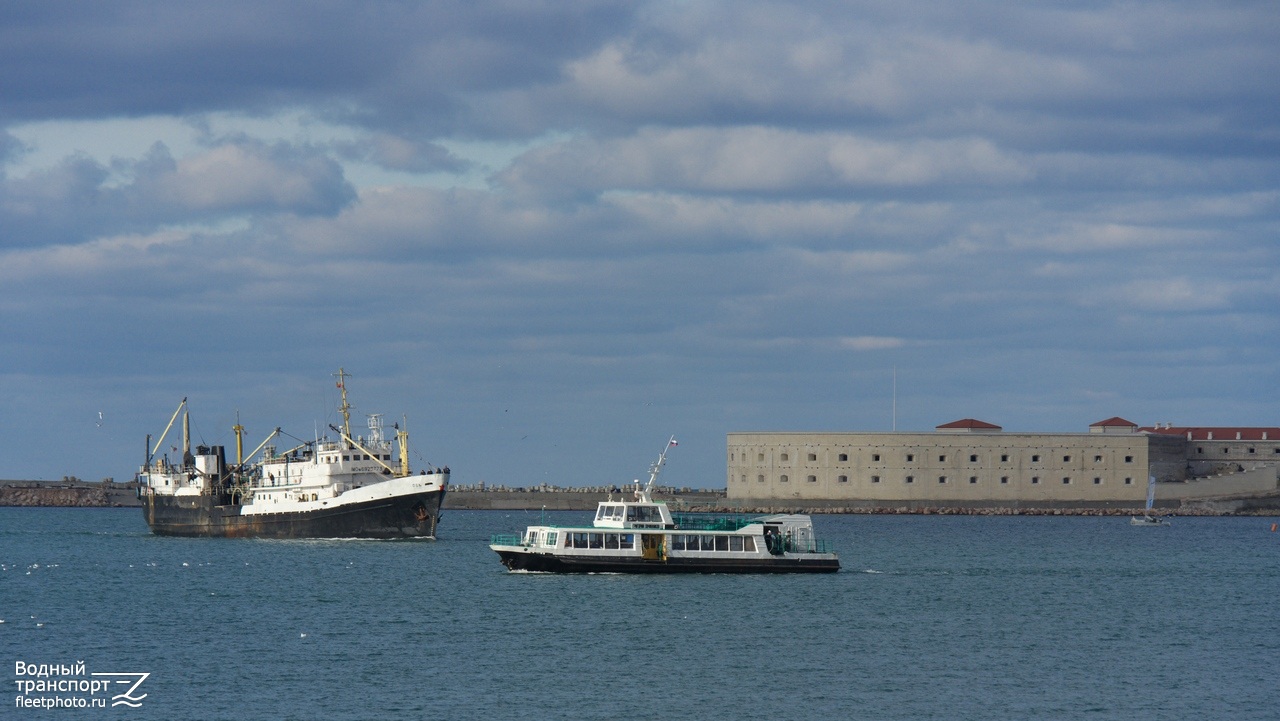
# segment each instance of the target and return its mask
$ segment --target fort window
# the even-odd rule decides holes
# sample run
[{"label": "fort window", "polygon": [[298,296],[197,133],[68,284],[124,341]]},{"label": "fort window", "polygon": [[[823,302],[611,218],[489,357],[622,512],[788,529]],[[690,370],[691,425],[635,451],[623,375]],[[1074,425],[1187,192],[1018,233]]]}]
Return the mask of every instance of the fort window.
[{"label": "fort window", "polygon": [[1000,458],[1001,462],[1008,462],[1010,457],[1006,454],[1002,454]]},{"label": "fort window", "polygon": [[789,476],[784,474],[780,476],[780,482],[785,483],[789,482]]},{"label": "fort window", "polygon": [[911,462],[914,461],[914,454],[907,454],[906,457],[907,462]]},{"label": "fort window", "polygon": [[975,454],[971,454],[969,457],[969,461],[972,462],[977,462],[979,457]]},{"label": "fort window", "polygon": [[946,460],[946,456],[946,454],[939,455],[939,462],[945,462]]},{"label": "fort window", "polygon": [[1063,477],[1062,481],[1064,485],[1068,485],[1072,482],[1071,481],[1070,477]]},{"label": "fort window", "polygon": [[838,476],[838,482],[841,483],[847,483],[848,481],[848,476],[844,475],[840,475],[842,476]]},{"label": "fort window", "polygon": [[[878,462],[881,460],[880,454],[873,454],[873,461]],[[1280,449],[1277,449],[1277,452],[1280,452]]]},{"label": "fort window", "polygon": [[838,455],[839,461],[844,462],[848,461],[848,456],[849,455],[842,453]]},{"label": "fort window", "polygon": [[1196,453],[1199,454],[1203,454],[1203,448],[1201,447],[1197,447]]},{"label": "fort window", "polygon": [[971,476],[969,479],[969,483],[972,484],[976,484],[978,480],[976,476]]},{"label": "fort window", "polygon": [[1132,483],[1132,478],[1127,476],[1124,480],[1124,484],[1127,485],[1131,485]]},{"label": "fort window", "polygon": [[1229,449],[1225,447],[1223,449],[1223,454],[1225,454],[1229,453]]},{"label": "fort window", "polygon": [[758,456],[758,462],[762,462],[765,460],[764,455],[763,453],[759,453]]},{"label": "fort window", "polygon": [[1032,462],[1039,462],[1041,457],[1037,454],[1036,454],[1032,456]]},{"label": "fort window", "polygon": [[874,483],[880,483],[880,476],[874,474],[871,478],[871,482]]},{"label": "fort window", "polygon": [[905,481],[906,483],[910,484],[914,482],[914,477],[909,475],[910,476],[906,476]]},{"label": "fort window", "polygon": [[1095,455],[1094,460],[1094,462],[1102,462],[1103,458],[1101,455]]},{"label": "fort window", "polygon": [[947,482],[947,478],[945,475],[939,477],[938,481],[940,484],[944,484]]},{"label": "fort window", "polygon": [[1092,482],[1096,485],[1101,485],[1102,481],[1101,477],[1095,477]]},{"label": "fort window", "polygon": [[815,461],[817,460],[817,456],[813,453],[809,453],[807,457],[809,461]]},{"label": "fort window", "polygon": [[1040,479],[1038,478],[1040,477],[1032,477],[1031,479],[1031,483],[1034,484],[1038,484]]},{"label": "fort window", "polygon": [[787,453],[782,453],[780,456],[780,460],[783,461],[788,461],[789,459],[789,454]]},{"label": "fort window", "polygon": [[1133,456],[1129,455],[1126,455],[1124,459],[1125,464],[1126,463],[1132,463],[1133,461]]},{"label": "fort window", "polygon": [[1248,449],[1248,453],[1252,454],[1255,453],[1255,448],[1251,447]]},{"label": "fort window", "polygon": [[1069,455],[1064,455],[1063,458],[1063,462],[1070,462],[1071,460],[1071,456]]},{"label": "fort window", "polygon": [[816,483],[816,479],[817,480],[815,475],[811,475],[807,476],[807,482],[812,483]]},{"label": "fort window", "polygon": [[765,479],[764,475],[758,475],[757,481],[762,483],[766,480]]},{"label": "fort window", "polygon": [[1009,480],[1009,476],[1002,476],[1000,480],[1001,485],[1002,484],[1008,484]]}]

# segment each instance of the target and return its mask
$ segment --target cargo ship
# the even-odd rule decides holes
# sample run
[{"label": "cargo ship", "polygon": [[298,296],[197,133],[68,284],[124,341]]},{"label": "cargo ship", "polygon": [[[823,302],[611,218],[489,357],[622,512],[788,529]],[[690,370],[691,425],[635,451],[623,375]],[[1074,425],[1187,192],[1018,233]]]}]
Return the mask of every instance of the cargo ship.
[{"label": "cargo ship", "polygon": [[673,436],[650,470],[649,482],[643,487],[635,480],[634,499],[600,501],[592,526],[559,526],[543,524],[526,527],[525,533],[493,536],[490,547],[510,571],[560,573],[831,573],[840,570],[838,556],[815,538],[810,517],[799,514],[747,515],[673,514],[665,502],[652,500],[652,490],[670,449],[678,444]]},{"label": "cargo ship", "polygon": [[[146,460],[136,477],[146,522],[156,535],[208,537],[295,538],[434,538],[449,477],[449,468],[429,466],[414,473],[410,468],[407,430],[395,425],[395,441],[385,437],[381,414],[368,415],[368,435],[352,436],[345,370],[339,368],[337,385],[341,392],[342,427],[329,426],[336,437],[319,437],[281,452],[271,443],[282,434],[278,427],[247,456],[243,452],[244,429],[237,423],[233,428],[236,440],[235,463],[229,463],[223,445],[199,445],[191,451],[189,415],[184,397],[154,447],[148,435]],[[182,458],[172,460],[158,453],[180,414],[183,419]]]}]

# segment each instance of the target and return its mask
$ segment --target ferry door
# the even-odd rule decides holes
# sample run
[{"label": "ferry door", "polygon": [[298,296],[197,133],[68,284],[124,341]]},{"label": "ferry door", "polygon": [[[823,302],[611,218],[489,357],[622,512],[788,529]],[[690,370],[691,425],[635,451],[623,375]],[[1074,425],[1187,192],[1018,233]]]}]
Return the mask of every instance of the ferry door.
[{"label": "ferry door", "polygon": [[661,555],[663,534],[655,534],[648,533],[644,534],[640,534],[642,547],[641,546],[643,560],[662,560]]}]

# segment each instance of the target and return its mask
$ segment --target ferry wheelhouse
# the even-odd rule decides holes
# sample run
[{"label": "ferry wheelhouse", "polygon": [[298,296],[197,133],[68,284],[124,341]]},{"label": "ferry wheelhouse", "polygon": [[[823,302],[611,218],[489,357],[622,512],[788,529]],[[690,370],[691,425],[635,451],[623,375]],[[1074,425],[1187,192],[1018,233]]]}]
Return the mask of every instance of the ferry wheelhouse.
[{"label": "ferry wheelhouse", "polygon": [[529,526],[522,535],[495,535],[490,546],[509,570],[525,572],[594,573],[762,573],[835,572],[839,570],[838,556],[814,537],[811,519],[807,515],[789,514],[761,515],[673,514],[665,502],[652,500],[652,492],[669,450],[677,444],[673,437],[651,468],[649,481],[643,488],[635,481],[635,500],[601,501],[591,527],[564,527],[544,524]]}]

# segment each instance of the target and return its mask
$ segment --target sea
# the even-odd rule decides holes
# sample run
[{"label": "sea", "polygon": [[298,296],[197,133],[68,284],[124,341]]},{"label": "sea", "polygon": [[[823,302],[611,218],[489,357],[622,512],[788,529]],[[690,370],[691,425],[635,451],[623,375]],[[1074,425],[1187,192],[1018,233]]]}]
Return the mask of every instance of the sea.
[{"label": "sea", "polygon": [[843,567],[838,574],[646,576],[508,573],[487,545],[492,534],[517,532],[532,523],[589,524],[590,513],[445,510],[436,541],[244,540],[163,538],[150,535],[138,509],[0,508],[0,660],[4,665],[3,719],[666,719],[1125,719],[1280,719],[1280,536],[1271,517],[1175,518],[1169,527],[1133,527],[1127,517],[815,515],[816,534],[836,547]]}]

